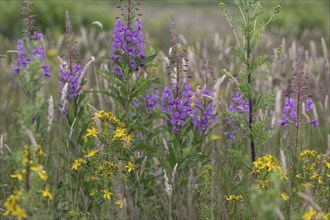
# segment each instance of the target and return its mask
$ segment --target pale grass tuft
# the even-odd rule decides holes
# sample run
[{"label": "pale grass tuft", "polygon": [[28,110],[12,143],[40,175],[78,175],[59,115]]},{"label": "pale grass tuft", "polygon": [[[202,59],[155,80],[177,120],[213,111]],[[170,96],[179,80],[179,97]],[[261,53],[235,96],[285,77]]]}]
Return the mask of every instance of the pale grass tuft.
[{"label": "pale grass tuft", "polygon": [[168,151],[169,153],[169,148],[165,139],[164,137],[163,139],[164,147],[167,153]]},{"label": "pale grass tuft", "polygon": [[36,142],[35,136],[34,136],[32,131],[23,125],[23,130],[24,128],[25,132],[28,136],[32,145],[33,146],[35,151],[37,151],[38,147],[37,140]]},{"label": "pale grass tuft", "polygon": [[66,98],[67,98],[68,87],[68,83],[67,81],[63,87],[62,92],[61,90],[61,95],[60,102],[62,105],[61,111],[65,110],[67,103],[68,102]]},{"label": "pale grass tuft", "polygon": [[139,174],[140,178],[141,178],[145,169],[146,164],[148,156],[144,156],[146,157],[143,159],[140,171],[140,176]]},{"label": "pale grass tuft", "polygon": [[3,134],[1,134],[0,139],[0,156],[2,159],[3,151]]},{"label": "pale grass tuft", "polygon": [[170,198],[172,197],[172,187],[169,182],[168,178],[166,174],[166,171],[164,170],[163,169],[164,173],[164,178],[165,182],[164,180],[165,186],[165,191]]},{"label": "pale grass tuft", "polygon": [[47,116],[48,126],[48,132],[50,132],[53,120],[54,112],[53,98],[51,95],[48,100],[48,112]]},{"label": "pale grass tuft", "polygon": [[178,163],[176,163],[174,167],[172,172],[171,183],[172,185],[175,181],[175,180],[177,172]]},{"label": "pale grass tuft", "polygon": [[282,168],[284,174],[287,175],[287,166],[286,159],[283,149],[280,149],[280,157]]}]

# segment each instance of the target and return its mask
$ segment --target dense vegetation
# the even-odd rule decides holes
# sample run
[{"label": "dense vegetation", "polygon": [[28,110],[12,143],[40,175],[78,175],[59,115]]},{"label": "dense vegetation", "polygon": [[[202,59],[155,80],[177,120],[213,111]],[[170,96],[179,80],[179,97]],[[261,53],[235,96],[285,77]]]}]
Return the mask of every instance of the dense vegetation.
[{"label": "dense vegetation", "polygon": [[[132,0],[117,2],[83,2],[75,7],[76,1],[50,2],[22,0],[6,3],[6,10],[1,1],[1,56],[0,89],[1,93],[0,156],[0,216],[5,219],[251,219],[330,219],[330,166],[329,61],[329,20],[324,19],[329,2],[306,5],[288,2],[279,5],[274,1],[269,2],[240,0],[205,4],[190,1],[163,17],[160,7],[171,7],[171,1],[159,5],[146,1],[143,6]],[[189,10],[202,19],[192,20]],[[95,4],[87,14],[86,4]],[[109,10],[114,15],[105,18]],[[213,16],[219,16],[220,24]]]}]

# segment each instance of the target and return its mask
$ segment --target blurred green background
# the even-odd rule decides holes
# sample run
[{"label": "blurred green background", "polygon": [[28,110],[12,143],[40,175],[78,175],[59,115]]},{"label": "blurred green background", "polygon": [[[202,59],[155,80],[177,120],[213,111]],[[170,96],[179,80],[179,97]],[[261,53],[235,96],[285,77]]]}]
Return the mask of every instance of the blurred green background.
[{"label": "blurred green background", "polygon": [[[227,35],[229,30],[228,25],[224,19],[221,12],[217,7],[219,1],[211,0],[200,1],[192,0],[166,0],[162,1],[158,0],[141,0],[141,6],[140,10],[143,14],[143,19],[144,31],[148,33],[156,46],[164,50],[168,48],[169,44],[168,34],[169,26],[169,17],[170,11],[173,11],[176,21],[179,33],[182,33],[189,41],[193,42],[199,40],[205,36],[211,36],[217,32]],[[63,34],[65,25],[65,9],[70,12],[71,20],[74,30],[78,31],[80,27],[91,29],[93,21],[98,21],[102,23],[105,31],[112,30],[115,18],[121,12],[115,8],[120,4],[120,1],[90,0],[69,0],[65,1],[61,0],[51,1],[46,0],[40,1],[34,1],[33,13],[38,16],[37,21],[37,30],[46,34],[48,41],[55,41]],[[281,38],[291,39],[295,39],[302,42],[313,39],[325,38],[329,47],[329,36],[330,4],[328,0],[290,1],[264,1],[263,4],[265,11],[270,12],[271,8],[279,4],[283,7],[276,22],[273,22],[268,30],[272,32]],[[0,7],[0,41],[1,45],[0,52],[2,54],[7,50],[12,48],[11,41],[20,37],[22,28],[20,22],[19,12],[21,5],[21,1],[15,0],[0,0]],[[232,0],[230,1],[225,1],[229,8],[234,5]]]}]

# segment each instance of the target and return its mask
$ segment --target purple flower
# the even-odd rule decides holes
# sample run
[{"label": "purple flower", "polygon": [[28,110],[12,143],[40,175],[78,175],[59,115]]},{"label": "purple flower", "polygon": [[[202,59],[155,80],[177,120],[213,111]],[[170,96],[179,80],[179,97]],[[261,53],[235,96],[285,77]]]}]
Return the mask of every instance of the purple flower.
[{"label": "purple flower", "polygon": [[40,64],[41,66],[40,70],[41,69],[43,69],[44,74],[43,75],[47,77],[51,77],[49,65],[45,65],[46,58],[44,53],[44,49],[42,39],[42,34],[40,33],[34,32],[34,35],[30,38],[25,40],[19,39],[17,43],[18,57],[18,63],[14,68],[14,72],[15,74],[19,74],[22,70],[26,70],[24,71],[29,72],[29,66],[31,62],[36,62]]},{"label": "purple flower", "polygon": [[67,82],[68,82],[68,95],[71,99],[77,96],[80,92],[82,88],[81,87],[80,83],[82,83],[79,80],[82,73],[81,66],[78,64],[74,64],[73,70],[72,74],[71,72],[65,63],[62,66],[61,64],[60,71],[61,75],[60,80],[63,85]]},{"label": "purple flower", "polygon": [[[235,92],[229,105],[229,111],[230,113],[239,114],[244,114],[248,112],[249,110],[249,101],[244,98],[244,94],[240,94],[239,92]],[[227,116],[226,121],[227,121],[225,125],[230,130],[226,131],[224,135],[227,137],[229,142],[234,142],[236,133],[238,133],[240,129],[240,126],[236,120],[229,116]],[[243,138],[245,137],[243,132]]]},{"label": "purple flower", "polygon": [[208,90],[203,88],[201,92],[200,93],[196,92],[195,95],[195,100],[193,112],[193,119],[192,124],[197,125],[198,129],[200,133],[205,133],[206,131],[209,127],[212,121],[216,124],[217,120],[214,114],[214,105],[213,100],[209,101],[210,100],[204,96],[214,97],[213,96],[212,92]]},{"label": "purple flower", "polygon": [[315,119],[310,122],[313,127],[318,127],[318,119],[317,118]]},{"label": "purple flower", "polygon": [[19,74],[20,72],[20,68],[18,66],[14,66],[14,72],[15,74]]},{"label": "purple flower", "polygon": [[[143,59],[146,57],[143,51],[144,50],[143,41],[143,35],[141,23],[141,19],[137,18],[135,23],[134,23],[129,27],[123,24],[120,19],[117,19],[114,26],[113,39],[112,48],[113,46],[112,52],[114,53],[120,52],[129,57],[130,61],[130,67],[133,68],[138,69],[139,67],[136,62],[131,58],[140,57],[138,58]],[[118,66],[115,66],[114,72],[122,74],[122,72]],[[120,57],[114,55],[112,59],[120,59]]]},{"label": "purple flower", "polygon": [[313,109],[314,105],[313,107],[313,102],[311,98],[307,98],[306,101],[306,109],[305,107],[306,111],[307,112]]},{"label": "purple flower", "polygon": [[44,76],[49,77],[51,76],[50,71],[50,66],[49,65],[46,65],[42,66],[42,67],[44,71]]}]

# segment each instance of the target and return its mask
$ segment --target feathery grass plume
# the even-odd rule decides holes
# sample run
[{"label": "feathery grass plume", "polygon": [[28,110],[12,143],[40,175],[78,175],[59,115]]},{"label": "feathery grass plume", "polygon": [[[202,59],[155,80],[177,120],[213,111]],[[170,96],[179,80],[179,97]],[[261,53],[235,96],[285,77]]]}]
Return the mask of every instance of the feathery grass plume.
[{"label": "feathery grass plume", "polygon": [[68,99],[67,101],[68,86],[68,82],[66,82],[63,87],[61,91],[61,95],[60,102],[62,107],[61,107],[60,111],[61,115],[65,115],[67,111],[66,109],[67,107]]},{"label": "feathery grass plume", "polygon": [[165,187],[165,191],[169,197],[170,199],[172,196],[172,191],[173,193],[172,188],[172,187],[168,178],[165,170],[163,170],[164,174],[164,181]]},{"label": "feathery grass plume", "polygon": [[53,102],[53,98],[51,95],[48,100],[48,112],[47,116],[48,126],[48,132],[50,132],[53,120],[54,109]]},{"label": "feathery grass plume", "polygon": [[215,78],[214,74],[213,72],[211,68],[210,70],[210,60],[208,51],[207,47],[208,47],[207,39],[205,39],[204,42],[202,53],[202,60],[201,67],[200,76],[204,84],[203,87],[205,88],[209,88],[212,84],[210,81],[210,77],[214,82]]}]

